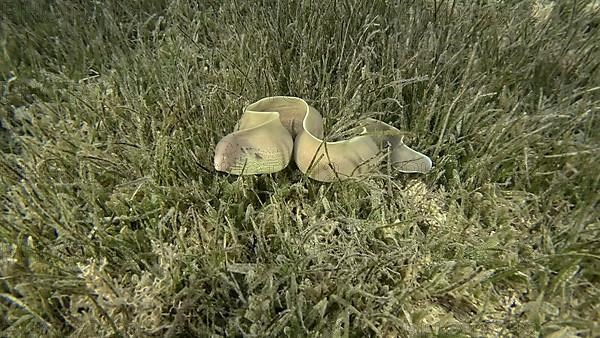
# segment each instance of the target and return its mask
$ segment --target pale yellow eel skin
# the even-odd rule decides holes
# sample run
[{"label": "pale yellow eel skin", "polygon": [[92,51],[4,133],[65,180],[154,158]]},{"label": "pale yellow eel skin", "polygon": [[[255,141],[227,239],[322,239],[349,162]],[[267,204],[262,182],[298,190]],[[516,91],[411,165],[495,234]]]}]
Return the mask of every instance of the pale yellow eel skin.
[{"label": "pale yellow eel skin", "polygon": [[404,173],[425,173],[431,170],[432,162],[427,156],[410,148],[403,143],[401,131],[392,126],[374,119],[365,119],[362,123],[362,133],[347,140],[326,143],[323,139],[323,122],[321,114],[304,100],[296,97],[276,96],[264,98],[247,106],[234,131],[220,140],[215,148],[214,166],[216,170],[235,175],[248,175],[277,172],[283,170],[293,157],[299,169],[309,177],[322,182],[330,182],[355,177],[375,170],[382,160],[389,160],[393,168]]}]

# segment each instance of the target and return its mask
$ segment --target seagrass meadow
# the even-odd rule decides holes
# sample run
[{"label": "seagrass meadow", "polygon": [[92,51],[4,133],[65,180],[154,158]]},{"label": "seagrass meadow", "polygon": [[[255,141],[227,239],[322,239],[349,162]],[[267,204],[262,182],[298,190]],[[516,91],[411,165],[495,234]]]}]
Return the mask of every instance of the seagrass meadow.
[{"label": "seagrass meadow", "polygon": [[[131,1],[4,0],[0,2],[0,325],[1,337],[376,337],[596,337],[600,335],[600,2],[593,0],[537,1],[403,1],[315,0]],[[361,118],[377,118],[404,131],[406,144],[430,156],[435,167],[426,175],[400,174],[386,168],[359,178],[322,184],[305,176],[292,164],[279,173],[237,177],[213,170],[213,150],[218,141],[233,130],[246,104],[274,94],[301,97],[323,113],[327,137],[338,139]]]}]

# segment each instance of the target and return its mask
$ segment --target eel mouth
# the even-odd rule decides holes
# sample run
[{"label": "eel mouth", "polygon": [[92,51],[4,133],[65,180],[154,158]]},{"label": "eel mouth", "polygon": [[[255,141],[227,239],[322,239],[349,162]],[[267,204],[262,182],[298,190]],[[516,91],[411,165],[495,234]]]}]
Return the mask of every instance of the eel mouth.
[{"label": "eel mouth", "polygon": [[234,167],[236,161],[234,156],[235,148],[234,144],[225,138],[219,142],[215,148],[214,165],[215,170],[223,172],[227,172]]},{"label": "eel mouth", "polygon": [[229,167],[226,163],[227,159],[227,157],[225,156],[215,156],[214,161],[214,168],[216,171],[225,172],[226,172]]}]

